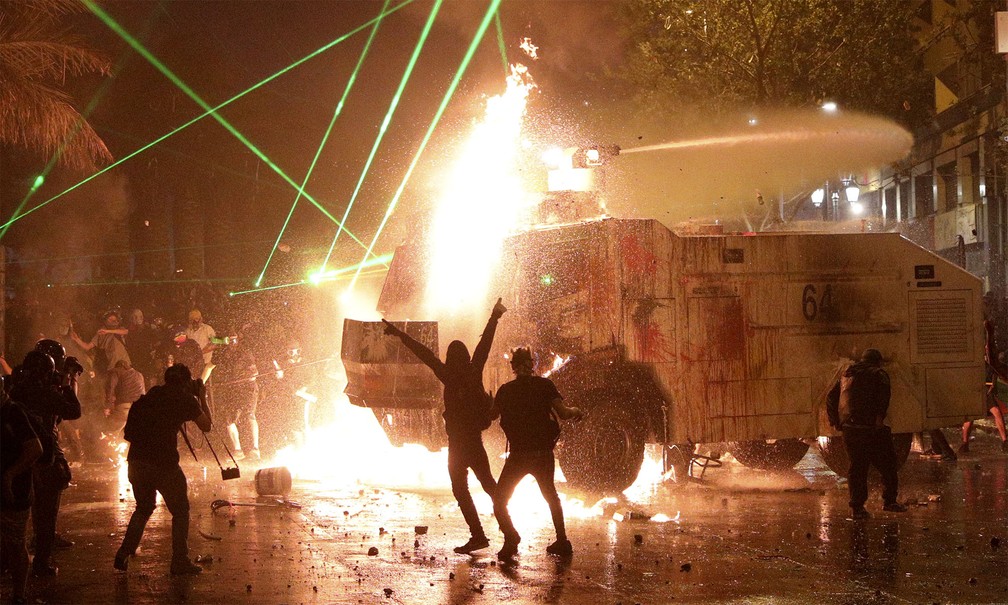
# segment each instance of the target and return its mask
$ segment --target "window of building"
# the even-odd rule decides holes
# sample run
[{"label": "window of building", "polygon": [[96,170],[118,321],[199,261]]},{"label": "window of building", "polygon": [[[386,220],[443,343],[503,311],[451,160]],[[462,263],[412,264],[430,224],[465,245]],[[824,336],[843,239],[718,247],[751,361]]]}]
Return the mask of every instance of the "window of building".
[{"label": "window of building", "polygon": [[914,218],[921,219],[932,214],[934,210],[934,194],[933,187],[934,183],[932,171],[914,177]]},{"label": "window of building", "polygon": [[937,167],[937,177],[936,181],[938,201],[938,211],[945,211],[954,210],[958,205],[958,193],[957,172],[955,162],[951,162]]}]

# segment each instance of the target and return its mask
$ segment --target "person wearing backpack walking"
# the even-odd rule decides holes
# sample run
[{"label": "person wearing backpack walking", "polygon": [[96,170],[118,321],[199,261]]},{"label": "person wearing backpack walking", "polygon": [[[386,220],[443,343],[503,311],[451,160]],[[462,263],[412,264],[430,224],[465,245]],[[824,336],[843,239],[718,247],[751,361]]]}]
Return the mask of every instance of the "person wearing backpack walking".
[{"label": "person wearing backpack walking", "polygon": [[874,466],[880,472],[883,482],[883,510],[891,512],[906,512],[906,507],[897,503],[898,483],[898,464],[893,446],[891,429],[884,422],[890,402],[891,390],[889,375],[882,367],[883,358],[879,350],[869,348],[864,351],[859,361],[846,369],[840,379],[830,392],[827,399],[827,412],[831,425],[842,431],[844,442],[850,461],[848,484],[852,514],[855,520],[871,518],[864,506],[868,498],[867,482],[869,467]]},{"label": "person wearing backpack walking", "polygon": [[468,471],[470,467],[486,493],[493,497],[497,486],[491,471],[481,434],[491,424],[489,396],[483,385],[482,377],[499,319],[507,310],[499,297],[471,358],[465,344],[456,339],[448,345],[444,363],[432,351],[384,319],[385,333],[398,337],[415,356],[431,369],[444,386],[444,410],[443,415],[448,441],[448,469],[453,492],[472,536],[467,543],[454,548],[455,553],[466,554],[489,547],[489,541],[483,529],[474,503],[468,488]]},{"label": "person wearing backpack walking", "polygon": [[498,554],[500,560],[507,561],[516,556],[521,538],[511,520],[507,506],[517,485],[527,475],[531,474],[536,480],[550,510],[556,534],[556,541],[546,548],[547,553],[562,556],[570,556],[574,550],[566,534],[562,505],[554,483],[555,460],[553,451],[560,434],[559,419],[580,419],[583,415],[580,409],[566,406],[554,383],[547,378],[534,376],[534,361],[528,348],[517,348],[512,353],[510,362],[516,378],[500,387],[495,398],[495,406],[500,415],[500,424],[508,440],[509,454],[497,483],[497,493],[494,499],[494,512],[506,540]]}]

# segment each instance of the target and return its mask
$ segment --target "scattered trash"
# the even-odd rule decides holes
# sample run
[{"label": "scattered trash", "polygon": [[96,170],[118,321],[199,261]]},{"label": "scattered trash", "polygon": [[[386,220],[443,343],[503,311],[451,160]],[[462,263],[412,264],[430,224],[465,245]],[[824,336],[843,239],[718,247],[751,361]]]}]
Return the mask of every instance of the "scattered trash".
[{"label": "scattered trash", "polygon": [[379,527],[379,535],[383,535],[387,532],[386,531],[384,527]]},{"label": "scattered trash", "polygon": [[928,497],[928,502],[940,502],[941,500],[941,495],[939,494],[930,494]]},{"label": "scattered trash", "polygon": [[634,536],[634,540],[636,544],[642,544],[643,542],[643,536],[640,534],[635,534]]},{"label": "scattered trash", "polygon": [[1001,541],[999,537],[996,536],[991,538],[990,543],[991,548],[996,550],[1000,547],[1000,543]]},{"label": "scattered trash", "polygon": [[977,578],[973,577],[971,577],[968,581],[969,584],[972,585],[976,585],[978,582]]},{"label": "scattered trash", "polygon": [[197,563],[212,564],[214,560],[213,556],[209,554],[202,554],[204,555],[199,555],[195,558],[195,562]]},{"label": "scattered trash", "polygon": [[690,572],[692,567],[690,562],[688,562],[681,565],[680,570],[682,572]]},{"label": "scattered trash", "polygon": [[283,499],[276,499],[263,502],[235,502],[222,499],[218,499],[211,502],[211,508],[213,512],[225,507],[258,507],[281,508],[288,508],[299,509],[303,506],[299,503]]},{"label": "scattered trash", "polygon": [[650,520],[652,517],[652,515],[645,513],[641,511],[636,511],[632,510],[625,513],[625,518],[629,520]]},{"label": "scattered trash", "polygon": [[236,525],[236,520],[232,518],[233,519],[229,519],[229,526],[231,527],[235,527]]},{"label": "scattered trash", "polygon": [[377,547],[370,547],[368,550],[368,556],[377,556],[379,552]]},{"label": "scattered trash", "polygon": [[415,540],[414,543],[414,548],[419,548],[420,545],[419,540]]},{"label": "scattered trash", "polygon": [[386,598],[390,598],[394,592],[393,589],[389,588],[384,588],[384,593]]},{"label": "scattered trash", "polygon": [[452,572],[450,572],[449,575],[449,580],[454,580],[455,578],[455,574]]},{"label": "scattered trash", "polygon": [[247,584],[246,587],[246,591],[250,593],[252,592],[252,584]]},{"label": "scattered trash", "polygon": [[424,525],[419,525],[415,526],[415,533],[421,535],[427,534],[428,530],[428,526]]}]

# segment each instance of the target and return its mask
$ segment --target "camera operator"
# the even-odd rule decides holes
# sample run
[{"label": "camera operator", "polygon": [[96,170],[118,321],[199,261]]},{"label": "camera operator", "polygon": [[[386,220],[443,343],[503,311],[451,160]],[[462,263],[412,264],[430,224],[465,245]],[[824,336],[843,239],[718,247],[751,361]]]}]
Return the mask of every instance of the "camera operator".
[{"label": "camera operator", "polygon": [[38,576],[55,576],[58,570],[52,563],[52,552],[55,544],[57,519],[62,491],[69,486],[71,475],[69,465],[59,444],[57,428],[61,420],[74,420],[81,417],[81,406],[77,396],[77,377],[82,369],[73,358],[61,358],[61,367],[59,372],[52,356],[40,350],[52,347],[45,341],[40,341],[34,350],[27,354],[21,366],[15,373],[15,380],[10,394],[12,399],[20,403],[33,421],[43,448],[43,453],[33,468],[34,499],[32,505],[32,519],[36,544],[36,552],[33,564],[33,573]]},{"label": "camera operator", "polygon": [[127,571],[129,557],[135,555],[146,524],[155,508],[156,494],[160,492],[172,517],[172,551],[171,574],[176,575],[199,574],[203,569],[191,562],[188,556],[188,536],[190,513],[186,478],[179,464],[177,436],[184,422],[193,420],[204,433],[212,430],[211,414],[206,402],[206,391],[201,379],[193,380],[189,368],[181,364],[174,364],[164,371],[164,385],[154,387],[134,403],[129,411],[124,431],[124,438],[131,443],[128,454],[128,477],[133,489],[136,507],[131,517],[121,545],[115,556],[113,566],[120,571]]}]

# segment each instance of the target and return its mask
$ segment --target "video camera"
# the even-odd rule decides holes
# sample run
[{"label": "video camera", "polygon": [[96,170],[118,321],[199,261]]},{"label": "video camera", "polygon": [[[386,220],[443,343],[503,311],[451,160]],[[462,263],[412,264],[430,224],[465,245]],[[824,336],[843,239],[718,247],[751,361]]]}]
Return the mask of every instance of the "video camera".
[{"label": "video camera", "polygon": [[79,376],[84,373],[84,368],[77,358],[73,356],[67,356],[64,361],[63,368],[64,373],[69,376]]}]

